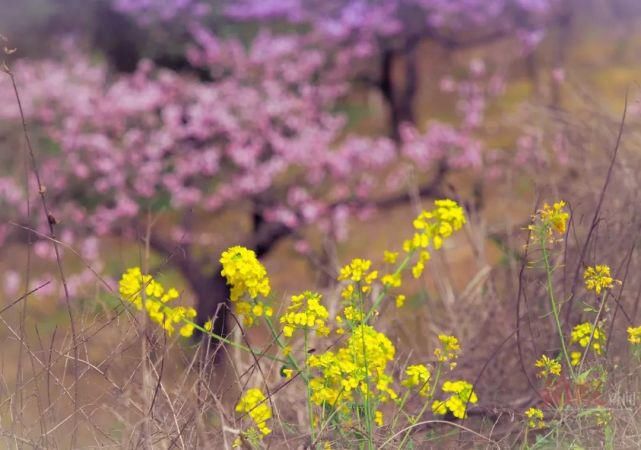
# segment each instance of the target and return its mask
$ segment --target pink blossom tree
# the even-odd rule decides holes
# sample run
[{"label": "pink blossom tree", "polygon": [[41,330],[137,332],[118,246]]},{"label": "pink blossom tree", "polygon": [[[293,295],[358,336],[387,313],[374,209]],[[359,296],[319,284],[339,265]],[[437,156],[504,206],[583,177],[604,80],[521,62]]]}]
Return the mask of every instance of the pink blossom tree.
[{"label": "pink blossom tree", "polygon": [[[241,0],[233,2],[217,2],[215,7],[208,0],[168,0],[157,2],[145,0],[113,0],[120,10],[133,15],[143,24],[178,19],[194,24],[213,11],[219,23],[234,21],[268,27],[272,24],[280,25],[284,22],[292,25],[298,35],[326,51],[335,53],[338,61],[348,69],[347,79],[364,83],[380,90],[389,108],[390,135],[398,140],[400,127],[405,122],[416,123],[413,105],[417,92],[419,77],[417,62],[419,45],[424,42],[434,42],[449,51],[482,45],[502,39],[514,39],[520,42],[523,52],[529,55],[542,39],[547,29],[555,25],[566,26],[573,12],[572,0],[332,0],[321,2],[310,0]],[[395,81],[394,72],[399,66],[404,73],[402,84]],[[206,31],[202,26],[196,25],[196,35],[202,36]]]},{"label": "pink blossom tree", "polygon": [[[474,133],[481,124],[487,91],[483,65],[472,65],[470,81],[447,83],[447,88],[460,94],[460,125],[432,122],[424,133],[417,128],[410,106],[416,87],[414,66],[400,94],[393,86],[390,62],[400,54],[413,59],[418,40],[430,38],[451,46],[468,43],[458,37],[461,28],[469,42],[515,30],[503,21],[515,8],[546,16],[549,2],[517,1],[356,1],[308,2],[303,0],[248,2],[223,9],[222,15],[265,23],[277,18],[289,20],[307,31],[277,33],[264,26],[248,44],[236,38],[217,36],[200,22],[208,11],[199,2],[187,0],[152,4],[168,6],[157,16],[166,21],[180,13],[190,17],[192,40],[185,57],[206,76],[175,72],[143,60],[133,74],[112,75],[107,67],[70,48],[64,60],[21,61],[13,68],[22,93],[27,119],[34,130],[52,143],[52,151],[39,153],[43,183],[63,241],[81,249],[83,256],[101,267],[95,239],[116,235],[134,240],[143,236],[147,218],[165,214],[176,218],[172,230],[151,229],[149,244],[180,271],[198,299],[199,321],[217,316],[216,331],[223,335],[227,287],[211,257],[221,248],[212,249],[211,236],[198,231],[194,221],[201,213],[212,217],[231,207],[247,213],[253,226],[249,235],[229,244],[240,243],[255,249],[261,257],[279,241],[311,224],[339,234],[348,216],[377,207],[388,207],[407,200],[407,169],[418,170],[418,194],[435,194],[447,170],[483,167],[483,148]],[[376,81],[391,106],[393,138],[352,135],[336,106],[355,80],[366,76],[372,61],[378,61],[380,78]],[[46,234],[46,223],[28,224],[28,197],[38,194],[33,188],[27,191],[11,172],[0,176],[3,222],[0,226],[0,242],[19,239],[23,232],[7,221],[18,221]],[[7,81],[0,80],[0,117],[20,120]],[[146,14],[152,3],[141,0],[117,0],[118,8]],[[48,242],[35,243],[39,255],[47,256]]]}]

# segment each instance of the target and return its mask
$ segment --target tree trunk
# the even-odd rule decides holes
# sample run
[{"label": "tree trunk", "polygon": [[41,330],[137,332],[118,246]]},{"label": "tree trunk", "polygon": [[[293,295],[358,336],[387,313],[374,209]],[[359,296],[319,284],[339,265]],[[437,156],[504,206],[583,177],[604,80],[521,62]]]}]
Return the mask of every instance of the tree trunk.
[{"label": "tree trunk", "polygon": [[[397,142],[400,141],[400,126],[404,123],[416,124],[413,108],[413,103],[417,88],[417,82],[418,78],[416,42],[409,40],[402,51],[388,50],[384,51],[382,55],[380,88],[384,99],[387,104],[389,113],[389,121],[390,137]],[[399,57],[403,57],[404,69],[404,78],[400,86],[394,79],[394,67]]]},{"label": "tree trunk", "polygon": [[[219,264],[213,272],[203,272],[201,261],[193,257],[187,248],[178,245],[174,245],[157,234],[151,234],[149,245],[157,252],[163,255],[181,274],[188,283],[196,298],[197,322],[201,326],[211,318],[213,322],[213,332],[219,336],[226,337],[228,331],[227,326],[227,315],[229,311],[229,289],[225,280],[220,273],[221,269]],[[196,332],[193,337],[200,338],[202,333]]]},{"label": "tree trunk", "polygon": [[[200,261],[196,260],[187,250],[172,245],[164,241],[159,236],[152,236],[151,243],[152,247],[170,259],[172,264],[178,269],[189,284],[196,298],[197,322],[201,326],[209,319],[213,319],[213,332],[218,335],[224,337],[228,335],[228,323],[230,308],[229,297],[230,291],[225,280],[221,274],[222,267],[218,264],[212,272],[202,272]],[[244,245],[255,250],[259,258],[266,255],[279,241],[291,233],[290,229],[281,224],[271,223],[260,220],[252,236]],[[194,333],[197,339],[201,338],[201,333]]]}]

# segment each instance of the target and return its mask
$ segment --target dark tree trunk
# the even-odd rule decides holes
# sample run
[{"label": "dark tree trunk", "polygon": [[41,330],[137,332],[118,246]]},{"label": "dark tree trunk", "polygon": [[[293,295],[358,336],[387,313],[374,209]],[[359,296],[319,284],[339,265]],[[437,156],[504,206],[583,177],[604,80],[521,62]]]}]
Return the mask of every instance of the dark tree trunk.
[{"label": "dark tree trunk", "polygon": [[[413,106],[413,102],[416,94],[418,77],[416,42],[412,40],[409,40],[402,51],[392,50],[387,50],[382,53],[380,88],[384,99],[387,105],[389,113],[389,121],[390,137],[398,142],[400,139],[400,126],[404,123],[416,124]],[[402,61],[404,65],[404,78],[400,84],[394,80],[394,68],[398,61]]]},{"label": "dark tree trunk", "polygon": [[[196,297],[197,320],[200,325],[204,324],[208,319],[213,319],[213,332],[225,338],[228,334],[228,323],[230,308],[229,297],[230,291],[225,279],[221,275],[222,266],[217,265],[213,272],[204,273],[200,270],[198,262],[188,259],[189,255],[182,253],[179,261],[177,253],[175,262],[182,274],[189,283]],[[257,226],[253,235],[247,242],[243,243],[246,247],[254,249],[259,258],[265,256],[280,240],[288,235],[291,230],[280,224],[266,222],[255,218]]]},{"label": "dark tree trunk", "polygon": [[116,71],[128,73],[136,70],[139,61],[141,57],[141,52],[140,47],[145,37],[143,32],[137,25],[132,18],[113,10],[110,6],[105,3],[99,3],[96,10],[95,28],[93,34],[93,45],[104,53],[111,65]]},{"label": "dark tree trunk", "polygon": [[[213,323],[213,332],[218,335],[224,337],[228,336],[228,330],[227,323],[229,308],[229,295],[230,291],[225,280],[220,273],[222,267],[218,266],[214,273],[206,274],[183,274],[188,281],[196,297],[197,323],[202,326],[207,321],[212,319]],[[199,338],[199,332],[195,335]]]}]

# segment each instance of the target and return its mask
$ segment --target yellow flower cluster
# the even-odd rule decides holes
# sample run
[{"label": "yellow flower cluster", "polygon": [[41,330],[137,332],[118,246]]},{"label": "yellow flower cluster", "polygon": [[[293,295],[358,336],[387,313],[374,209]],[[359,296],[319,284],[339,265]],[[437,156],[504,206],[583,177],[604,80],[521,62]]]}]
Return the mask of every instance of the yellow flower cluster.
[{"label": "yellow flower cluster", "polygon": [[628,337],[628,341],[632,344],[641,344],[641,326],[636,326],[638,327],[628,327],[627,329]]},{"label": "yellow flower cluster", "polygon": [[271,433],[271,429],[267,426],[266,422],[272,418],[272,411],[266,400],[265,396],[259,388],[250,388],[240,400],[236,406],[235,410],[239,413],[245,413],[249,415],[256,425],[258,429],[263,435],[267,435]]},{"label": "yellow flower cluster", "polygon": [[329,334],[329,329],[326,324],[329,314],[327,310],[321,303],[321,295],[317,293],[306,291],[303,294],[292,296],[291,303],[286,312],[280,319],[280,323],[283,324],[283,335],[286,337],[291,337],[296,329],[311,330],[315,330],[320,335],[325,336]]},{"label": "yellow flower cluster", "polygon": [[416,365],[411,365],[406,368],[405,372],[407,377],[400,384],[410,389],[418,386],[419,395],[424,397],[429,395],[430,388],[429,381],[431,377],[431,374],[427,366],[420,364]]},{"label": "yellow flower cluster", "polygon": [[254,251],[241,246],[234,246],[222,253],[220,260],[222,267],[221,273],[232,287],[230,297],[232,301],[237,301],[246,293],[250,298],[255,299],[259,294],[263,296],[268,296],[270,292],[270,285],[266,270],[257,258]]},{"label": "yellow flower cluster", "polygon": [[374,396],[382,402],[398,398],[391,386],[393,378],[385,372],[389,362],[393,360],[395,353],[394,345],[386,336],[368,325],[360,325],[355,328],[344,346],[335,352],[328,351],[319,355],[311,355],[308,362],[310,367],[319,370],[320,376],[311,379],[309,384],[312,392],[311,400],[318,405],[332,406],[338,409],[344,409],[346,404],[354,400],[354,392]]},{"label": "yellow flower cluster", "polygon": [[181,324],[179,330],[180,336],[189,337],[193,334],[194,328],[192,321],[196,316],[196,311],[193,307],[171,306],[171,302],[179,297],[178,291],[173,288],[167,290],[149,274],[143,274],[139,266],[128,269],[122,276],[119,282],[119,291],[122,297],[133,304],[139,310],[145,309],[151,320],[160,325],[169,335],[173,334],[177,325]]},{"label": "yellow flower cluster", "polygon": [[402,280],[400,272],[397,273],[389,274],[384,275],[381,279],[382,284],[386,287],[391,288],[397,288],[401,286],[402,282]]},{"label": "yellow flower cluster", "polygon": [[539,368],[541,369],[537,375],[542,378],[547,377],[551,375],[555,376],[559,376],[561,373],[562,367],[560,363],[556,359],[552,359],[545,355],[542,355],[535,363],[535,367]]},{"label": "yellow flower cluster", "polygon": [[384,417],[382,412],[378,410],[376,412],[375,410],[374,421],[377,425],[377,426],[382,427],[384,424]]},{"label": "yellow flower cluster", "polygon": [[[571,332],[571,343],[578,343],[581,347],[586,348],[590,342],[590,336],[592,336],[591,348],[593,349],[595,353],[599,355],[602,353],[606,338],[605,332],[598,326],[595,328],[590,322],[584,322],[584,323],[576,325]],[[580,360],[581,352],[572,352],[572,364],[577,365]],[[575,353],[579,353],[579,359],[577,359]],[[592,335],[594,329],[593,337]]]},{"label": "yellow flower cluster", "polygon": [[384,253],[384,262],[390,264],[394,264],[397,262],[399,254],[398,252],[393,252],[385,250]]},{"label": "yellow flower cluster", "polygon": [[460,349],[460,345],[458,340],[455,336],[451,336],[442,334],[438,336],[441,346],[441,347],[434,350],[434,355],[437,361],[444,363],[445,362],[450,362],[450,369],[454,369],[456,366],[456,360],[458,356]]},{"label": "yellow flower cluster", "polygon": [[446,199],[435,201],[435,208],[430,211],[423,211],[413,222],[413,226],[415,230],[413,237],[404,242],[403,247],[405,252],[419,251],[419,256],[417,261],[412,268],[412,273],[415,278],[419,278],[424,270],[425,264],[431,256],[427,250],[430,246],[437,250],[440,249],[444,240],[452,235],[454,231],[460,230],[466,222],[464,212],[462,207],[452,200]]},{"label": "yellow flower cluster", "polygon": [[566,202],[562,201],[558,201],[551,206],[545,203],[543,207],[538,213],[542,223],[543,223],[546,228],[547,234],[551,235],[555,231],[561,235],[565,234],[567,227],[567,222],[569,218],[569,213],[565,211]]},{"label": "yellow flower cluster", "polygon": [[525,411],[525,415],[528,419],[528,427],[530,428],[537,429],[544,428],[546,425],[544,421],[544,415],[542,411],[537,408],[532,407]]},{"label": "yellow flower cluster", "polygon": [[594,291],[597,295],[601,293],[602,290],[612,288],[615,281],[611,276],[610,271],[610,266],[605,265],[588,266],[583,275],[585,283],[586,289],[590,291]]},{"label": "yellow flower cluster", "polygon": [[354,258],[351,262],[340,269],[338,281],[350,281],[350,282],[341,294],[344,299],[349,300],[354,296],[355,292],[353,283],[358,284],[362,292],[367,294],[371,289],[371,285],[378,277],[378,270],[370,271],[372,264],[371,260],[358,258]]},{"label": "yellow flower cluster", "polygon": [[[266,297],[270,292],[270,284],[266,269],[257,258],[254,251],[241,246],[233,246],[222,253],[220,260],[222,267],[221,275],[225,277],[231,287],[230,294],[230,300],[235,303],[236,311],[243,319],[246,326],[251,326],[257,317],[266,316],[270,317],[273,313],[272,308],[255,299],[260,295]],[[242,299],[246,294],[252,302],[251,303]]]},{"label": "yellow flower cluster", "polygon": [[478,402],[478,398],[472,386],[468,381],[461,380],[455,381],[444,381],[442,388],[443,393],[452,393],[446,400],[435,400],[432,405],[432,410],[434,414],[443,415],[450,411],[456,418],[463,419],[467,417],[467,404],[474,404]]}]

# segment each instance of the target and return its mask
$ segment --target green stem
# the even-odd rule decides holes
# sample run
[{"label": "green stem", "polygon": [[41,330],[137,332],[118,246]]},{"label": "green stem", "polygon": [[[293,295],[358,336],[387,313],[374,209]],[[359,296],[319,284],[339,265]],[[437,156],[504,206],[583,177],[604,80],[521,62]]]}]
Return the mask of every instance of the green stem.
[{"label": "green stem", "polygon": [[[308,411],[308,417],[310,429],[311,442],[315,442],[315,432],[313,420],[313,414],[311,398],[311,392],[310,383],[306,381],[306,396]],[[304,333],[304,344],[305,366],[305,380],[309,380],[308,350],[308,331],[306,327]]]},{"label": "green stem", "polygon": [[601,304],[594,321],[592,328],[590,337],[587,345],[584,351],[579,365],[578,372],[581,373],[581,370],[588,353],[593,340],[597,325],[605,305],[607,293],[607,291],[604,291],[601,301]]},{"label": "green stem", "polygon": [[[363,326],[367,323],[370,314],[374,311],[375,305],[374,305],[367,316],[363,317],[360,324],[361,326],[361,338],[365,376],[366,389],[364,401],[364,409],[368,442],[368,448],[371,450],[374,448],[373,439],[373,414],[371,409],[370,394],[370,382],[368,362],[366,347],[365,342],[364,330]],[[365,309],[365,303],[360,283],[357,283],[357,285],[359,296],[359,308],[362,316]],[[384,291],[378,296],[380,297],[384,296]]]},{"label": "green stem", "polygon": [[207,330],[201,326],[194,322],[189,319],[183,318],[183,322],[192,325],[196,329],[209,336],[223,343],[227,344],[244,351],[252,353],[259,357],[264,357],[271,360],[283,363],[286,363],[287,361],[277,357],[270,355],[265,351],[251,348],[244,345],[240,344]]},{"label": "green stem", "polygon": [[572,379],[574,379],[574,373],[570,358],[567,349],[559,316],[558,306],[554,296],[552,277],[552,268],[550,264],[549,257],[547,249],[545,236],[542,233],[539,237],[539,241],[542,251],[545,267],[547,279],[547,288],[550,301],[551,307],[560,341],[563,355]]}]

